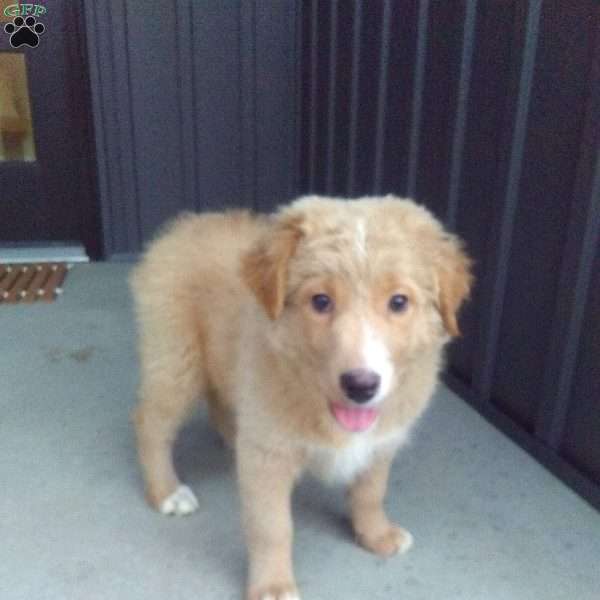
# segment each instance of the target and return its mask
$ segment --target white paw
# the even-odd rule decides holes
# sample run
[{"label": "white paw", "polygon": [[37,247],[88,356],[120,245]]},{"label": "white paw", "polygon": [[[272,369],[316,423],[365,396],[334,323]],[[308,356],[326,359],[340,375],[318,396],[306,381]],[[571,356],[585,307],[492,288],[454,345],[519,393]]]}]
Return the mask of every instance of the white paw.
[{"label": "white paw", "polygon": [[374,553],[384,557],[388,557],[398,553],[402,554],[406,552],[413,546],[414,540],[413,536],[406,530],[391,523],[385,531],[374,536],[358,535],[359,542],[366,548]]},{"label": "white paw", "polygon": [[275,594],[269,593],[260,597],[260,600],[300,600],[300,598],[297,594],[289,592],[285,592],[282,594]]},{"label": "white paw", "polygon": [[247,597],[250,600],[301,600],[295,585],[285,584],[281,585],[263,586],[257,590],[250,591]]},{"label": "white paw", "polygon": [[180,485],[176,490],[161,503],[160,508],[160,513],[167,515],[178,515],[176,516],[186,515],[194,512],[198,507],[198,500],[190,488],[184,485]]},{"label": "white paw", "polygon": [[403,534],[404,534],[402,539],[399,543],[399,548],[398,550],[400,554],[407,552],[414,544],[414,538],[410,532],[406,530],[403,530]]}]

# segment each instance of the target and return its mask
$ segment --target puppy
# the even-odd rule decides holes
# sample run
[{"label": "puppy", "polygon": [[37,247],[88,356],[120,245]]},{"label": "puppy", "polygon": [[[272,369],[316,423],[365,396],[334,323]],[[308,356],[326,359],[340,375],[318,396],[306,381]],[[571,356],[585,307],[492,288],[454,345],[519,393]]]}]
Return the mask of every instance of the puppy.
[{"label": "puppy", "polygon": [[457,238],[447,233],[429,212],[411,201],[393,197],[341,200],[314,196],[302,198],[267,218],[243,212],[183,216],[174,221],[151,245],[131,278],[139,324],[141,376],[139,403],[134,415],[139,453],[149,502],[162,513],[182,515],[197,509],[195,494],[179,481],[172,462],[172,446],[178,430],[199,397],[207,402],[212,423],[236,451],[237,471],[249,560],[247,600],[295,600],[299,597],[291,565],[292,527],[290,498],[295,482],[306,472],[348,486],[351,521],[357,539],[365,548],[383,556],[406,551],[413,541],[409,532],[390,522],[382,508],[391,463],[412,425],[426,407],[434,390],[445,343],[459,332],[456,315],[471,286],[470,262]]}]

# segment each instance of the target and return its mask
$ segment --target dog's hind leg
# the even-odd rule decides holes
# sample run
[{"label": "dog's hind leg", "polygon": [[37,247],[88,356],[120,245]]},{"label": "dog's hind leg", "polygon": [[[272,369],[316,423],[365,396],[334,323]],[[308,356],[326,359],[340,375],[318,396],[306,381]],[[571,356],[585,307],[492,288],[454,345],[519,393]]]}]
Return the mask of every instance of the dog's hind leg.
[{"label": "dog's hind leg", "polygon": [[201,351],[197,340],[193,338],[193,328],[178,328],[172,319],[162,331],[148,331],[142,318],[141,345],[141,378],[139,403],[133,415],[137,438],[138,454],[146,485],[146,493],[149,503],[165,514],[189,514],[197,508],[197,500],[189,488],[181,484],[174,467],[172,454],[174,441],[181,426],[191,411],[204,388],[201,367]]}]

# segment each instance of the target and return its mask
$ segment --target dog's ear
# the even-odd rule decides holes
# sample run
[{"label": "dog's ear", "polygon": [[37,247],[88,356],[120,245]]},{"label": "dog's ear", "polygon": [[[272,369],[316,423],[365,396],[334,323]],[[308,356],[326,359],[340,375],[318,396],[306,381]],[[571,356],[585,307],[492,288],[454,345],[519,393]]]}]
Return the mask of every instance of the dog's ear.
[{"label": "dog's ear", "polygon": [[273,320],[279,317],[283,309],[286,291],[288,262],[293,255],[303,234],[300,224],[303,218],[297,217],[290,218],[277,218],[266,235],[258,241],[242,259],[241,272],[242,278],[265,309],[269,317]]},{"label": "dog's ear", "polygon": [[462,304],[469,296],[473,281],[473,277],[471,272],[472,262],[465,252],[459,240],[453,236],[445,235],[439,246],[440,250],[437,263],[438,300],[437,305],[447,332],[452,336],[460,336],[460,331],[457,321],[457,314]]}]

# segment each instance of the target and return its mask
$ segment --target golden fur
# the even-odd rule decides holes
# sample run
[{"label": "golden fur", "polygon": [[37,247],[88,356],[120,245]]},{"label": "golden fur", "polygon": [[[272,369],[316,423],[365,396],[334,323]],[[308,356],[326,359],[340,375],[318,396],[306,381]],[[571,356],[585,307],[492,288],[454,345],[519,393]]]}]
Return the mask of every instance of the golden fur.
[{"label": "golden fur", "polygon": [[[206,399],[213,424],[236,449],[238,475],[249,558],[248,600],[278,600],[298,598],[291,563],[290,495],[295,481],[307,470],[328,479],[342,480],[349,485],[350,511],[357,539],[367,548],[384,556],[409,548],[411,534],[389,522],[382,508],[389,468],[410,427],[429,402],[440,367],[442,347],[450,336],[459,335],[456,314],[471,286],[470,263],[457,238],[447,233],[428,211],[412,202],[389,196],[347,201],[316,197],[302,198],[268,218],[241,212],[180,216],[153,242],[131,278],[140,330],[141,396],[135,415],[139,454],[150,503],[168,513],[176,503],[180,483],[173,468],[171,450],[177,431],[198,398]],[[373,402],[377,417],[370,429],[356,433],[344,429],[332,415],[334,403],[347,403],[339,384],[341,372],[362,367],[367,362],[383,372],[380,397]],[[333,310],[318,313],[311,303],[315,294],[326,294],[333,299]],[[394,314],[387,304],[393,293],[408,297],[407,310]],[[187,512],[194,507],[182,501],[174,512]]]}]

